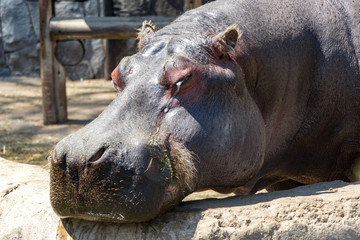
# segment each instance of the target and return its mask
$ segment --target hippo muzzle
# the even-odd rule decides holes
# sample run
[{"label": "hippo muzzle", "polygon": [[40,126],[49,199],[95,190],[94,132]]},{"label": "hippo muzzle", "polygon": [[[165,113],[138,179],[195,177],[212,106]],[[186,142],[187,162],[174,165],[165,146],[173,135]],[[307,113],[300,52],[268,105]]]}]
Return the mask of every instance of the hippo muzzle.
[{"label": "hippo muzzle", "polygon": [[[149,149],[145,146],[125,146],[123,152],[116,152],[109,146],[104,146],[97,150],[94,155],[87,159],[81,155],[75,157],[70,154],[66,154],[62,151],[56,150],[52,160],[51,175],[52,183],[57,183],[51,185],[51,198],[53,207],[58,214],[63,217],[73,216],[86,219],[91,218],[99,220],[114,219],[121,221],[131,219],[136,215],[136,219],[147,219],[149,214],[144,208],[149,206],[153,210],[159,209],[160,202],[159,197],[155,200],[149,199],[146,193],[148,189],[152,192],[152,196],[159,196],[164,191],[165,185],[157,186],[159,184],[148,178],[143,167],[128,166],[121,163],[126,155],[133,155],[130,157],[145,159],[150,162],[151,157]],[[133,148],[141,148],[135,156],[133,153]],[[132,208],[137,205],[136,209]]]},{"label": "hippo muzzle", "polygon": [[78,154],[73,150],[68,149],[68,143],[75,137],[71,136],[58,144],[51,162],[51,203],[57,214],[63,218],[72,217],[90,220],[126,222],[136,222],[147,221],[162,212],[173,199],[175,190],[171,156],[157,146],[150,146],[142,143],[122,144],[118,146],[105,145],[97,149],[90,154]]},{"label": "hippo muzzle", "polygon": [[118,115],[127,111],[129,105],[134,106],[134,101],[130,104],[125,102],[132,98],[118,96],[105,110],[98,118],[77,132],[65,138],[57,144],[52,157],[50,174],[51,178],[50,189],[51,204],[58,215],[63,218],[71,217],[91,220],[125,222],[142,222],[153,218],[162,212],[174,206],[188,193],[185,187],[179,185],[182,181],[184,171],[177,171],[181,164],[180,155],[182,160],[186,155],[186,151],[182,150],[179,144],[169,139],[161,140],[156,136],[147,132],[156,131],[156,125],[147,120],[148,124],[141,124],[144,119],[136,118],[132,121],[124,120]]}]

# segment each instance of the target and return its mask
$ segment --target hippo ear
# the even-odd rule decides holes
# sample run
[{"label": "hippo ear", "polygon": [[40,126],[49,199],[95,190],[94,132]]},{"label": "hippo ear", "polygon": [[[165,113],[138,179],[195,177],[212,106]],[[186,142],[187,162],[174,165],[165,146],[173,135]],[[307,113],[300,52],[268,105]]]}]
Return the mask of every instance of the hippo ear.
[{"label": "hippo ear", "polygon": [[241,32],[236,24],[229,26],[225,31],[224,31],[220,33],[214,37],[215,42],[215,46],[220,56],[231,54],[234,50],[236,46],[237,42],[237,40],[241,37],[242,33]]},{"label": "hippo ear", "polygon": [[141,48],[144,41],[148,36],[155,32],[155,25],[152,24],[151,19],[150,21],[146,21],[146,20],[142,23],[142,27],[139,30],[139,32],[137,38],[139,40],[138,45],[138,49],[140,49]]}]

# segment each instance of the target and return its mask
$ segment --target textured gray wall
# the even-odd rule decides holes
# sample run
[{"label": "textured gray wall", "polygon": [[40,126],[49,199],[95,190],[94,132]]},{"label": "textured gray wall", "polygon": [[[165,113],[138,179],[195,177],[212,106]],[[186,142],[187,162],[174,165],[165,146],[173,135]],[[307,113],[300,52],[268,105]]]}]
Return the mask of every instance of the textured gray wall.
[{"label": "textured gray wall", "polygon": [[[0,0],[0,76],[31,76],[40,77],[40,56],[39,52],[40,48],[39,37],[39,10],[38,1],[34,0]],[[85,57],[77,66],[66,67],[67,76],[71,79],[90,78],[98,78],[103,77],[103,69],[104,53],[102,40],[83,40],[86,51]],[[60,17],[73,17],[96,16],[100,16],[101,10],[101,0],[89,0],[86,2],[82,3],[78,3],[62,1],[56,3],[56,15]]]},{"label": "textured gray wall", "polygon": [[39,26],[37,2],[33,2],[21,0],[0,0],[0,20],[1,24],[0,33],[0,76],[16,75],[35,76],[39,76],[39,46],[40,48],[39,39]]},{"label": "textured gray wall", "polygon": [[[39,51],[40,47],[39,38],[39,13],[38,0],[0,0],[0,76],[40,76],[40,62]],[[160,15],[175,16],[183,13],[183,0],[113,0],[114,4],[114,16],[133,16]],[[95,40],[82,40],[86,49],[84,58],[78,65],[66,67],[66,73],[67,77],[74,80],[81,79],[102,78],[104,75],[104,60],[105,56],[103,42],[106,40],[99,39]],[[58,1],[55,6],[56,10],[56,16],[61,17],[73,17],[102,16],[102,12],[103,0],[89,0],[85,2],[80,2]],[[114,68],[123,56],[134,54],[136,50],[136,40],[119,40],[110,42],[111,49],[110,60],[113,66]],[[66,52],[67,48],[63,50],[60,43],[59,51]]]}]

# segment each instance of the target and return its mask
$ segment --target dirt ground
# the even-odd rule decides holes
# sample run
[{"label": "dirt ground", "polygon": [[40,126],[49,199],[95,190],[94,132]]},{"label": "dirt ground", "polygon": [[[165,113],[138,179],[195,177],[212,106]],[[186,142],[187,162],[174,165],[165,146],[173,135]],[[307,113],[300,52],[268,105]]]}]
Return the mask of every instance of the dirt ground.
[{"label": "dirt ground", "polygon": [[69,120],[67,124],[43,126],[42,119],[41,82],[39,78],[34,78],[12,77],[10,78],[0,78],[0,156],[10,160],[32,164],[43,165],[47,165],[47,158],[50,154],[55,144],[64,137],[80,128],[93,119],[117,96],[111,82],[103,79],[79,81],[67,81],[68,114]]}]

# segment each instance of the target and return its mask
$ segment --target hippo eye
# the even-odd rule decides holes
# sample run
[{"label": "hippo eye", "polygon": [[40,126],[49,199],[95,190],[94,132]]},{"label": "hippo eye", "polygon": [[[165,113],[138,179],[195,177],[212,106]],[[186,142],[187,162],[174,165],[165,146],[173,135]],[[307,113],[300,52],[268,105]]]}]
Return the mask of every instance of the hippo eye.
[{"label": "hippo eye", "polygon": [[177,81],[175,85],[176,87],[175,91],[173,95],[174,98],[179,92],[182,86],[183,86],[188,82],[189,82],[192,76],[191,72],[190,74],[189,74]]},{"label": "hippo eye", "polygon": [[173,100],[179,92],[181,88],[181,86],[190,80],[192,76],[192,74],[189,74],[187,75],[179,80],[180,81],[176,82],[176,89],[174,93],[169,100],[164,110],[165,114],[166,113],[170,110],[171,104]]},{"label": "hippo eye", "polygon": [[173,86],[173,87],[175,90],[174,94],[172,95],[176,95],[180,90],[180,87],[184,86],[185,84],[191,80],[192,76],[191,72],[190,74],[186,75],[178,80]]},{"label": "hippo eye", "polygon": [[179,80],[178,82],[181,82],[181,85],[183,85],[187,83],[192,77],[192,74],[191,73],[187,75]]}]

